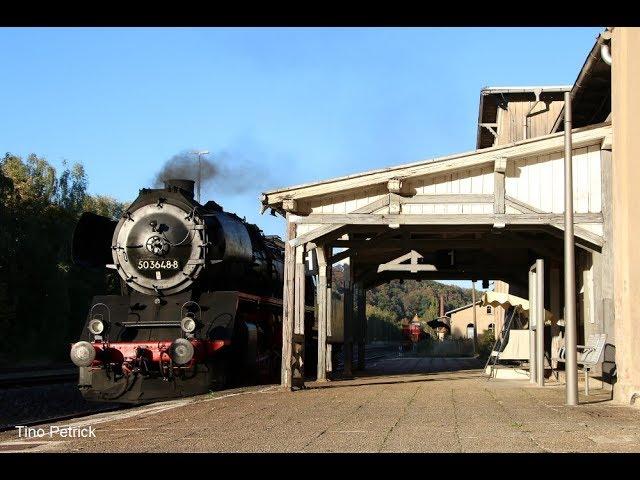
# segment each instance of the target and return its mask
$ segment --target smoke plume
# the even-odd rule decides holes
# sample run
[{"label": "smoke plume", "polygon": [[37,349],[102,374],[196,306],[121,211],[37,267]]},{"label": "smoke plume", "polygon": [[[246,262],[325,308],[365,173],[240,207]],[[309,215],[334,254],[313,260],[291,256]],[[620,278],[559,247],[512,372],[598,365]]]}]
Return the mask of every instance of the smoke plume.
[{"label": "smoke plume", "polygon": [[[236,152],[221,151],[201,156],[201,187],[203,199],[207,194],[211,196],[217,193],[234,194],[240,194],[253,189],[258,190],[268,182],[268,175],[261,165]],[[156,188],[162,187],[167,179],[188,179],[198,182],[198,155],[186,150],[168,159],[155,177],[154,184]]]}]

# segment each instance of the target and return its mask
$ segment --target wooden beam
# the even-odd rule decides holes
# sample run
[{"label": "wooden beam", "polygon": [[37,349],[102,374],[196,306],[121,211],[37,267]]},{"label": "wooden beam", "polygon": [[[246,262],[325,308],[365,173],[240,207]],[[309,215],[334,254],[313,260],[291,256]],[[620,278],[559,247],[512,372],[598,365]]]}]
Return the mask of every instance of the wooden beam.
[{"label": "wooden beam", "polygon": [[366,288],[371,288],[388,282],[392,280],[414,280],[418,281],[425,280],[471,280],[485,277],[502,280],[511,283],[526,283],[526,278],[520,279],[517,273],[512,270],[508,271],[486,271],[455,272],[420,272],[416,273],[404,272],[383,272],[379,274],[367,272],[360,278]]},{"label": "wooden beam", "polygon": [[330,257],[329,263],[332,265],[351,256],[354,252],[350,249],[338,253]]},{"label": "wooden beam", "polygon": [[[361,251],[370,251],[376,249],[395,248],[402,249],[415,249],[433,251],[440,249],[449,249],[453,248],[466,249],[510,249],[514,248],[514,244],[508,242],[513,239],[506,233],[500,236],[488,235],[495,238],[469,239],[411,239],[407,240],[401,239],[387,239],[379,241],[352,240],[331,242],[331,245],[337,247],[347,247],[350,249],[333,256],[331,261],[338,261],[350,255],[358,256]],[[527,239],[523,240],[518,240],[517,245],[520,248],[529,248],[540,245],[544,241],[536,239]],[[348,255],[344,256],[347,252],[351,252]],[[338,255],[342,256],[334,260]]]},{"label": "wooden beam", "polygon": [[506,172],[507,162],[507,158],[505,157],[497,157],[494,163],[494,172],[504,173]]},{"label": "wooden beam", "polygon": [[[506,204],[515,209],[527,214],[536,214],[547,213],[527,203],[521,201],[511,196],[505,195]],[[574,229],[574,236],[581,238],[597,246],[602,247],[604,242],[602,237],[575,224]],[[564,230],[564,222],[554,222],[550,225],[562,231]],[[603,213],[600,213],[601,219],[599,222],[583,222],[586,223],[604,223]],[[579,215],[585,215],[583,214],[574,214],[574,219]]]},{"label": "wooden beam", "polygon": [[[492,225],[497,223],[526,225],[547,224],[552,225],[563,221],[563,214],[546,213],[526,214],[433,214],[429,215],[421,214],[402,214],[398,215],[384,214],[315,214],[304,217],[298,216],[292,216],[291,221],[297,224],[384,225],[395,224],[404,225],[438,225],[447,224],[454,225],[483,224]],[[602,213],[578,213],[574,215],[575,223],[602,223]]]},{"label": "wooden beam", "polygon": [[[562,152],[564,143],[564,131],[505,145],[500,145],[484,149],[461,153],[435,159],[422,161],[390,168],[380,169],[305,185],[301,185],[265,192],[263,203],[274,207],[285,198],[306,198],[341,191],[386,183],[393,178],[403,178],[428,175],[452,170],[463,169],[494,162],[496,158],[503,157],[510,159],[556,152]],[[572,140],[574,148],[600,143],[612,130],[611,123],[605,123],[572,130]]]},{"label": "wooden beam", "polygon": [[412,272],[412,273],[421,272],[433,272],[438,270],[434,265],[428,264],[419,264],[415,265],[409,264],[380,264],[378,268],[378,273],[385,271]]},{"label": "wooden beam", "polygon": [[431,195],[417,195],[410,197],[399,197],[399,204],[432,204],[455,203],[462,203],[466,204],[471,203],[493,203],[494,196],[490,194],[433,194]]},{"label": "wooden beam", "polygon": [[402,186],[402,179],[398,178],[393,178],[387,181],[387,188],[390,193],[394,193],[396,194],[400,193]]},{"label": "wooden beam", "polygon": [[493,138],[497,137],[497,131],[493,129],[496,128],[497,128],[497,123],[481,123],[480,126],[485,128],[495,137]]},{"label": "wooden beam", "polygon": [[295,199],[284,199],[282,202],[283,211],[284,210],[287,212],[294,213],[298,213],[297,202]]},{"label": "wooden beam", "polygon": [[[347,225],[342,224],[337,224],[333,225],[328,225],[315,229],[312,231],[293,239],[289,240],[291,246],[295,247],[329,234]],[[388,206],[390,200],[388,195],[385,195],[384,197],[355,210],[354,210],[353,214],[362,214],[371,213],[381,208]]]}]

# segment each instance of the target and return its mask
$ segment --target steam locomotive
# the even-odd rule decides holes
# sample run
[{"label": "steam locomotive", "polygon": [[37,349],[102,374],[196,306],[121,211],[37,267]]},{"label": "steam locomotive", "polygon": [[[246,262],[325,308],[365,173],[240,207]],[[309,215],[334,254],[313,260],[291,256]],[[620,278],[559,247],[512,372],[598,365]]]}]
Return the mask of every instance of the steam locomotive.
[{"label": "steam locomotive", "polygon": [[[71,346],[70,358],[80,371],[79,388],[87,400],[138,403],[198,394],[242,382],[264,383],[277,381],[280,373],[282,332],[282,298],[284,245],[277,236],[264,236],[260,230],[211,200],[203,205],[194,200],[194,181],[178,179],[166,181],[165,188],[140,190],[139,195],[118,221],[85,212],[78,221],[73,238],[73,258],[76,263],[88,267],[105,267],[113,269],[120,275],[121,295],[98,295],[93,298],[80,340]],[[305,328],[312,328],[313,316],[311,312],[311,317]]]}]

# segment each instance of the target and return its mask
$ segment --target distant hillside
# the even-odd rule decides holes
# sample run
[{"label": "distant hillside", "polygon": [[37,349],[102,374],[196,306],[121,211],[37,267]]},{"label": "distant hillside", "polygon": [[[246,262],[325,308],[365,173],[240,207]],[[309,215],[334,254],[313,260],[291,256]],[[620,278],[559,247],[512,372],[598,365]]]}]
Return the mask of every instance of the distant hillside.
[{"label": "distant hillside", "polygon": [[[430,320],[439,316],[438,300],[440,293],[443,293],[446,311],[471,303],[472,295],[470,288],[462,288],[429,280],[422,281],[408,280],[403,281],[395,280],[387,284],[382,285],[367,292],[367,301],[368,311],[384,312],[384,316],[397,322],[405,318],[411,319],[417,314],[421,320]],[[334,266],[333,282],[335,287],[342,286],[343,278],[343,273],[340,265]],[[477,296],[480,297],[482,290],[477,290]]]},{"label": "distant hillside", "polygon": [[443,294],[446,311],[471,303],[472,299],[472,290],[428,280],[423,281],[407,280],[403,281],[395,280],[387,284],[384,284],[367,292],[367,304],[393,314],[398,319],[406,318],[411,319],[417,314],[420,319],[428,321],[439,316],[438,300],[441,293]]}]

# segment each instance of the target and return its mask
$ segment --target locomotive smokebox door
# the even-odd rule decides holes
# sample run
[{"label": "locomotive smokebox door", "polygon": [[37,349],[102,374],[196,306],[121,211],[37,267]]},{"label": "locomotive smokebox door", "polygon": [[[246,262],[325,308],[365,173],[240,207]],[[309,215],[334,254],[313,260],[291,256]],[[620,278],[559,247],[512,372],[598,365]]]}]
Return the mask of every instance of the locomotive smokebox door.
[{"label": "locomotive smokebox door", "polygon": [[113,250],[113,259],[122,278],[133,288],[141,293],[169,295],[187,289],[193,282],[204,265],[206,236],[204,226],[196,215],[189,215],[189,210],[167,202],[162,202],[162,198],[155,202],[141,206],[131,212],[129,217],[121,219],[115,233],[115,242]]}]

